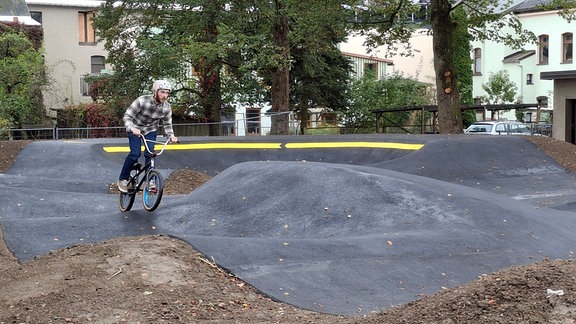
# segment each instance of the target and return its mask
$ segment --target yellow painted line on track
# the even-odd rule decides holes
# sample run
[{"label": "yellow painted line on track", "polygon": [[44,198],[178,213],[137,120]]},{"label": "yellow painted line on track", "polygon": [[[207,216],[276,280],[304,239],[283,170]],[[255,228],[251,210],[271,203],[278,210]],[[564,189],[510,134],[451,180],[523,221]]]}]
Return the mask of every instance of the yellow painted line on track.
[{"label": "yellow painted line on track", "polygon": [[393,149],[414,150],[418,150],[424,146],[424,144],[395,143],[391,142],[315,142],[313,143],[287,143],[285,148],[380,148]]},{"label": "yellow painted line on track", "polygon": [[[297,142],[295,143],[287,143],[283,146],[288,149],[330,148],[375,148],[390,149],[413,150],[418,150],[424,146],[424,144],[396,143],[392,142]],[[166,147],[166,150],[198,150],[221,149],[282,149],[282,143],[191,143],[187,144],[171,144]],[[129,152],[129,146],[106,146],[102,148],[109,153],[124,153]]]},{"label": "yellow painted line on track", "polygon": [[[219,149],[281,149],[281,143],[190,143],[188,144],[169,144],[165,150],[196,150]],[[103,146],[104,151],[111,153],[129,152],[129,146]],[[156,144],[156,149],[158,149],[160,145]]]},{"label": "yellow painted line on track", "polygon": [[185,144],[169,145],[167,148],[175,150],[182,150],[205,149],[281,149],[281,143],[191,143],[189,144]]}]

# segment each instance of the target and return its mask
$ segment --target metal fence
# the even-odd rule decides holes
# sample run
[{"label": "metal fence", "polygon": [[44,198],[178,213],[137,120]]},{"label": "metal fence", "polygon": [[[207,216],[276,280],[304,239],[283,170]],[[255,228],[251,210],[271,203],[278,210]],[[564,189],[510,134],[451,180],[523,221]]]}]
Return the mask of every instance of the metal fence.
[{"label": "metal fence", "polygon": [[[88,127],[76,128],[54,127],[38,127],[36,128],[10,129],[0,129],[0,140],[52,140],[75,139],[104,138],[122,138],[126,136],[125,127]],[[191,124],[174,124],[173,127],[176,134],[181,137],[188,136],[209,136],[209,129],[212,123],[193,123]],[[375,133],[374,129],[355,129],[339,127],[319,127],[315,128],[309,128],[304,132],[308,135],[349,134],[362,134]],[[420,126],[410,125],[402,127],[386,127],[383,133],[394,134],[407,134],[405,133],[419,134],[421,130]],[[537,135],[552,136],[552,124],[528,124],[533,135]],[[235,126],[225,122],[220,124],[222,136],[235,136]],[[293,128],[290,133],[296,135],[299,133],[297,128]],[[259,134],[268,134],[269,130],[260,130]],[[259,135],[257,134],[246,134],[249,135]]]},{"label": "metal fence", "polygon": [[[0,129],[0,140],[52,140],[75,139],[102,138],[121,138],[126,136],[126,132],[124,127],[80,127],[76,128],[64,127],[39,127],[16,129]],[[194,123],[190,124],[173,124],[174,132],[180,136],[208,136],[211,123]],[[225,123],[220,123],[221,127],[221,134],[224,136],[233,135],[234,129]]]},{"label": "metal fence", "polygon": [[533,135],[540,135],[552,137],[552,124],[529,124]]}]

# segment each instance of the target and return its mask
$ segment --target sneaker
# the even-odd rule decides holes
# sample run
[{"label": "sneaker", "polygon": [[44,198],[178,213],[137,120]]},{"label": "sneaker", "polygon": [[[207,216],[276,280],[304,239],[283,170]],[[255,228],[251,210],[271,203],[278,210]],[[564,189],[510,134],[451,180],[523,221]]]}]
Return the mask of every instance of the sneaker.
[{"label": "sneaker", "polygon": [[153,190],[152,191],[156,189],[155,182],[154,180],[150,180],[148,186],[149,190]]},{"label": "sneaker", "polygon": [[127,193],[128,191],[128,181],[126,180],[120,180],[117,182],[118,190],[124,193]]}]

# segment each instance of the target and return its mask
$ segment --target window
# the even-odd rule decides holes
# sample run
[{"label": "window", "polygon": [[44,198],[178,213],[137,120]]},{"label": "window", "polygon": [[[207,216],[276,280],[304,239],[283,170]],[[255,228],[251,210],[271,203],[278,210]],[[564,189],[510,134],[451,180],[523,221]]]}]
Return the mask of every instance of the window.
[{"label": "window", "polygon": [[260,134],[260,109],[251,108],[246,110],[246,117],[247,133],[250,134]]},{"label": "window", "polygon": [[540,35],[539,38],[539,64],[548,64],[549,60],[548,56],[549,54],[548,49],[549,51],[549,39],[548,35]]},{"label": "window", "polygon": [[365,75],[368,72],[370,72],[377,76],[377,63],[365,63],[364,65],[364,69]]},{"label": "window", "polygon": [[42,12],[32,11],[30,11],[30,15],[32,19],[33,19],[39,23],[42,24]]},{"label": "window", "polygon": [[481,49],[479,48],[475,48],[474,51],[474,62],[473,60],[474,66],[474,74],[477,75],[481,75]]},{"label": "window", "polygon": [[321,123],[324,125],[329,125],[336,126],[338,122],[337,115],[334,113],[321,113],[320,118]]},{"label": "window", "polygon": [[530,84],[529,85],[533,84],[533,74],[526,74],[526,84]]},{"label": "window", "polygon": [[565,33],[563,34],[562,35],[562,63],[572,63],[573,53],[573,34],[571,33]]},{"label": "window", "polygon": [[80,78],[80,91],[82,96],[90,96],[89,86],[87,82],[86,81],[84,76],[83,76],[81,77]]},{"label": "window", "polygon": [[499,133],[504,132],[506,132],[506,125],[504,124],[497,124],[496,127],[495,131]]},{"label": "window", "polygon": [[[100,56],[94,55],[96,56],[91,56],[91,75],[98,75],[102,72],[101,71],[105,69],[105,58],[104,56]],[[80,79],[80,89],[82,96],[91,96],[89,87],[90,88],[83,75]]]},{"label": "window", "polygon": [[223,107],[220,112],[221,119],[222,125],[222,135],[227,136],[234,135],[235,133],[235,108],[233,107]]},{"label": "window", "polygon": [[88,12],[78,12],[78,19],[79,39],[79,43],[85,45],[91,45],[95,44],[95,32],[92,25],[92,20],[95,14],[92,10]]},{"label": "window", "polygon": [[91,73],[94,74],[98,74],[103,70],[105,69],[105,57],[103,56],[91,56]]}]

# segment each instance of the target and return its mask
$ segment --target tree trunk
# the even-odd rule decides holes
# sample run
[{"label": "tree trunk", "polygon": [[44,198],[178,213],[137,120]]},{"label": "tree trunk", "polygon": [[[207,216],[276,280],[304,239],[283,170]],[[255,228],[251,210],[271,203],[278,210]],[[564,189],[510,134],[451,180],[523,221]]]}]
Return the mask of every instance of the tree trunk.
[{"label": "tree trunk", "polygon": [[300,134],[305,135],[306,133],[307,128],[309,119],[310,118],[308,109],[302,105],[299,112],[300,120]]},{"label": "tree trunk", "polygon": [[209,136],[221,136],[221,130],[220,123],[221,119],[220,115],[221,105],[221,81],[219,71],[221,69],[211,66],[209,70],[206,74],[205,82],[201,85],[203,96],[206,100],[204,106],[204,113],[209,123]]},{"label": "tree trunk", "polygon": [[430,0],[433,37],[434,66],[436,77],[439,133],[444,134],[452,134],[463,133],[462,119],[460,107],[459,92],[457,86],[457,80],[456,67],[454,57],[455,50],[454,45],[454,34],[456,30],[456,24],[452,19],[451,14],[451,4],[446,0]]},{"label": "tree trunk", "polygon": [[284,12],[282,3],[278,0],[277,5],[277,11],[278,13],[276,22],[274,26],[274,39],[277,50],[282,62],[279,62],[278,68],[273,72],[271,88],[271,111],[273,114],[271,119],[272,124],[270,134],[275,135],[285,135],[289,134],[289,117],[288,113],[289,103],[289,73],[290,51],[288,37],[288,18]]},{"label": "tree trunk", "polygon": [[[220,124],[221,118],[220,114],[222,101],[221,88],[221,81],[220,72],[222,68],[222,63],[213,60],[206,59],[202,60],[200,66],[201,70],[200,85],[202,93],[204,113],[209,123],[209,136],[221,136],[222,128]],[[212,23],[206,26],[205,33],[205,38],[207,42],[216,43],[218,36],[218,32],[216,24]],[[216,1],[211,6],[212,9],[219,8]]]}]

